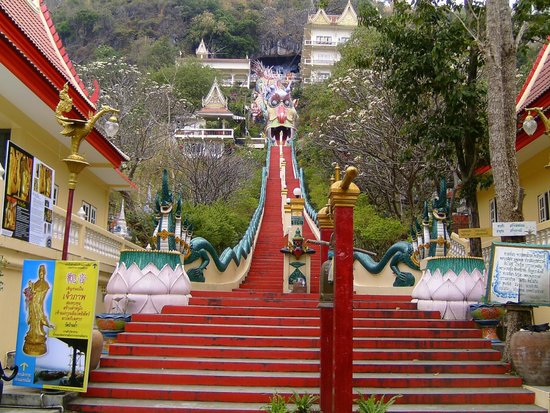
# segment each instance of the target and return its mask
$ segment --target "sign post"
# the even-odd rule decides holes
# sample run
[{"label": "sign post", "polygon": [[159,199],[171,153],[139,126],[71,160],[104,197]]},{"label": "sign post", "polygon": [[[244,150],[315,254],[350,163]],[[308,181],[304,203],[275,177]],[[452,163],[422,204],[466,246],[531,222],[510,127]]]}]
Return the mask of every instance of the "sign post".
[{"label": "sign post", "polygon": [[506,243],[494,243],[492,247],[487,289],[489,302],[526,304],[550,306],[550,246]]},{"label": "sign post", "polygon": [[492,237],[493,233],[491,228],[464,228],[458,230],[458,234],[460,238],[475,238]]},{"label": "sign post", "polygon": [[492,227],[493,236],[497,237],[510,236],[524,236],[529,235],[536,234],[537,230],[535,221],[522,221],[518,222],[493,222]]}]

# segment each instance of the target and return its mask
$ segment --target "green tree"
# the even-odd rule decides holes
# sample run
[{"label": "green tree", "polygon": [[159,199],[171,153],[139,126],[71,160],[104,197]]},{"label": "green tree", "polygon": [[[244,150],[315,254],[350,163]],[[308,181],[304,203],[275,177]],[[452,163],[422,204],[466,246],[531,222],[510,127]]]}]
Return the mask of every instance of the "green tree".
[{"label": "green tree", "polygon": [[152,78],[160,84],[168,84],[173,86],[175,95],[180,98],[184,99],[191,104],[193,108],[197,110],[202,107],[202,98],[206,96],[213,83],[215,77],[217,76],[218,72],[210,67],[204,66],[196,59],[189,59],[180,65],[169,67],[165,67],[152,74]]},{"label": "green tree", "polygon": [[[375,58],[372,63],[366,62],[372,69],[386,74],[385,85],[397,95],[395,110],[405,120],[399,132],[413,143],[423,143],[432,159],[447,159],[460,180],[461,192],[470,211],[470,226],[479,227],[479,216],[476,195],[478,181],[477,168],[487,163],[487,140],[485,100],[486,92],[484,82],[479,81],[483,61],[478,45],[466,29],[476,23],[462,7],[450,4],[440,4],[435,1],[420,1],[412,5],[404,1],[395,1],[393,15],[381,18],[374,6],[362,8],[362,25],[375,27],[381,33],[381,41],[375,50]],[[481,244],[479,239],[472,239],[471,251],[474,256],[481,256]],[[481,10],[472,5],[476,13]]]},{"label": "green tree", "polygon": [[362,190],[366,192],[371,203],[385,213],[409,223],[418,212],[425,199],[432,195],[434,178],[448,168],[446,161],[426,156],[428,149],[426,142],[413,142],[401,133],[405,119],[395,111],[398,97],[395,92],[385,86],[386,75],[382,72],[361,67],[366,62],[373,63],[375,56],[374,51],[379,41],[379,34],[375,30],[360,27],[342,50],[342,57],[329,82],[305,87],[302,101],[305,107],[301,112],[300,135],[304,138],[300,147],[302,164],[313,163],[323,169],[335,162],[343,166],[352,164],[359,168],[360,174],[356,181]]}]

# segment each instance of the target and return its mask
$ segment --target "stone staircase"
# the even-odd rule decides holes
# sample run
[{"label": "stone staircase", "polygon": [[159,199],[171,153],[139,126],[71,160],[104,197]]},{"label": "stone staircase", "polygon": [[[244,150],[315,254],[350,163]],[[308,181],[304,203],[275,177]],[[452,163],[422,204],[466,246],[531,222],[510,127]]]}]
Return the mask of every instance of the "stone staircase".
[{"label": "stone staircase", "polygon": [[[276,146],[272,150],[265,211],[249,276],[239,289],[231,292],[193,292],[189,307],[166,306],[159,315],[135,314],[116,344],[111,345],[108,355],[101,359],[101,367],[91,373],[87,393],[71,402],[68,407],[73,411],[114,413],[139,412],[215,413],[222,412],[259,412],[274,393],[289,396],[294,392],[318,395],[320,383],[320,328],[318,294],[281,294],[283,257],[279,250],[283,244],[278,163],[279,155]],[[389,412],[540,412],[547,411],[534,405],[534,394],[522,388],[520,379],[509,374],[509,366],[500,362],[500,353],[492,349],[489,341],[483,339],[472,322],[441,320],[438,312],[418,311],[408,296],[356,296],[354,300],[354,394],[389,396],[402,395]],[[297,183],[287,171],[289,194]],[[318,277],[312,277],[312,291],[318,292]],[[316,261],[311,275],[318,275],[320,262]],[[311,229],[305,228],[305,237],[312,237]],[[285,149],[285,157],[290,165],[289,152]]]},{"label": "stone staircase", "polygon": [[[101,368],[92,373],[87,394],[71,403],[69,409],[86,412],[256,412],[266,404],[272,394],[291,395],[293,390],[299,393],[319,394],[319,313],[316,296],[312,294],[257,293],[243,292],[196,292],[188,307],[166,307],[161,315],[135,315],[116,344],[112,345],[108,356],[101,358]],[[521,387],[521,379],[508,374],[508,366],[500,362],[500,353],[491,349],[490,342],[480,338],[480,333],[470,321],[441,321],[437,313],[416,310],[407,297],[356,296],[354,303],[354,394],[386,396],[403,395],[389,411],[402,412],[485,412],[519,412],[546,411],[533,405],[534,395]]]}]

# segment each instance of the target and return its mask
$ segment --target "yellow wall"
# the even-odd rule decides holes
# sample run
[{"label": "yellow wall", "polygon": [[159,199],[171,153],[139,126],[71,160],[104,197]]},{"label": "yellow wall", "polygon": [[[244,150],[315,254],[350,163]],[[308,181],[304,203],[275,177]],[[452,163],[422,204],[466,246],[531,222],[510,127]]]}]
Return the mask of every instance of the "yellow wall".
[{"label": "yellow wall", "polygon": [[[550,154],[550,150],[544,150],[522,162],[519,167],[520,181],[520,185],[524,188],[525,194],[523,205],[523,212],[525,221],[534,221],[538,222],[538,203],[537,199],[538,195],[550,190],[550,169],[543,168],[548,162]],[[478,200],[480,216],[480,227],[490,227],[489,204],[490,200],[495,197],[494,189],[492,185],[488,190],[482,190],[478,191]],[[550,139],[543,136],[538,139]],[[523,155],[520,150],[519,155]]]},{"label": "yellow wall", "polygon": [[[4,98],[0,96],[0,129],[11,129],[11,139],[14,143],[55,170],[55,184],[59,186],[58,201],[57,205],[66,210],[67,202],[69,172],[67,167],[61,160],[70,154],[70,149],[54,138],[25,114],[21,112]],[[96,225],[107,229],[108,224],[108,205],[110,188],[86,168],[78,177],[78,182],[74,197],[74,208],[75,212],[80,208],[83,200],[97,208]]]},{"label": "yellow wall", "polygon": [[[525,221],[534,221],[538,223],[538,195],[550,190],[550,170],[544,167],[549,161],[550,149],[543,149],[537,152],[528,146],[518,152],[520,181],[521,188],[524,188],[525,194],[523,205],[523,212]],[[479,206],[480,220],[480,227],[490,227],[489,201],[495,197],[494,187],[492,186],[487,190],[478,190],[477,197]],[[550,322],[550,307],[539,307],[534,309],[535,324]],[[550,144],[550,138],[547,136],[541,136],[536,140],[546,140]],[[539,225],[539,229],[548,227],[550,223],[546,222],[545,224]],[[534,152],[534,156],[527,155]],[[535,144],[540,145],[540,141]]]},{"label": "yellow wall", "polygon": [[[68,184],[69,174],[66,166],[62,161],[70,152],[69,148],[60,142],[31,118],[14,106],[4,97],[0,95],[0,129],[11,129],[11,141],[55,170],[55,183],[59,188],[57,205],[65,211],[67,204]],[[60,249],[40,247],[27,242],[0,235],[0,254],[9,262],[2,275],[3,288],[0,292],[0,315],[2,319],[2,334],[0,334],[0,359],[4,364],[6,352],[14,350],[16,342],[19,304],[21,296],[21,284],[22,264],[24,259],[61,259]],[[97,208],[96,225],[107,230],[108,220],[108,204],[110,188],[87,169],[78,176],[78,183],[75,192],[73,214],[79,209],[83,200]],[[101,291],[112,272],[116,260],[108,259],[79,251],[77,256],[69,259],[83,259],[100,260],[100,285],[97,298],[96,306],[98,313],[103,311]],[[4,181],[0,179],[0,216],[3,208]],[[70,252],[73,253],[74,248],[70,246]]]}]

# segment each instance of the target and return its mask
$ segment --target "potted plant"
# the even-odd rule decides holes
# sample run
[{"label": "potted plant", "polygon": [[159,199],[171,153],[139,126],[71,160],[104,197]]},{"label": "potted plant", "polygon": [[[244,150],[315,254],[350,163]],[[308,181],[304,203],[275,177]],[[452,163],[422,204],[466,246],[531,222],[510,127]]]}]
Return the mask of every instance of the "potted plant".
[{"label": "potted plant", "polygon": [[288,413],[287,407],[286,405],[286,401],[283,396],[279,395],[279,394],[275,393],[270,399],[269,403],[261,408],[263,410],[269,413]]},{"label": "potted plant", "polygon": [[284,397],[276,393],[271,398],[268,404],[262,407],[263,410],[269,413],[288,413],[292,412],[297,413],[312,413],[318,411],[313,409],[318,400],[317,396],[306,393],[303,396],[293,391],[293,395],[288,399],[288,403],[294,405],[294,409],[290,411],[287,406],[287,402]]},{"label": "potted plant", "polygon": [[494,343],[501,342],[497,334],[496,330],[500,323],[506,312],[506,308],[501,304],[479,303],[470,305],[470,314],[472,318],[481,329],[483,338],[491,340]]},{"label": "potted plant", "polygon": [[123,296],[113,298],[112,302],[111,311],[107,313],[101,313],[96,315],[96,324],[103,337],[103,352],[105,355],[108,351],[108,348],[111,343],[115,342],[119,333],[124,331],[126,323],[131,320],[131,315],[126,312],[128,305],[134,301],[129,299],[127,293]]}]

